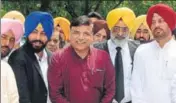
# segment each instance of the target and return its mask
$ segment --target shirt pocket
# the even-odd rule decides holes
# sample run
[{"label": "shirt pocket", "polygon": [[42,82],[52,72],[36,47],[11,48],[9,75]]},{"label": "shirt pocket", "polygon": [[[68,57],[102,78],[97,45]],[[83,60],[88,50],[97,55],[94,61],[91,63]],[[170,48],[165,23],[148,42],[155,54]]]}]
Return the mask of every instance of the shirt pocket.
[{"label": "shirt pocket", "polygon": [[166,65],[165,72],[165,77],[167,80],[171,80],[172,79],[174,74],[176,74],[176,59],[169,61],[166,62],[165,67]]},{"label": "shirt pocket", "polygon": [[93,70],[92,74],[92,78],[91,79],[93,88],[98,88],[103,87],[104,80],[105,70],[103,69],[96,69],[94,70]]}]

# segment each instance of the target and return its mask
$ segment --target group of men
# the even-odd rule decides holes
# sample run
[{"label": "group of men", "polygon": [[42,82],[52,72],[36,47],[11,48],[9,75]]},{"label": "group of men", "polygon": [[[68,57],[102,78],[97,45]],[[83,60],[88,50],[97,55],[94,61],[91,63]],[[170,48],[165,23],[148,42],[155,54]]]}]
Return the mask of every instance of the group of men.
[{"label": "group of men", "polygon": [[[157,4],[150,7],[146,15],[142,15],[136,18],[135,14],[131,9],[124,7],[111,10],[107,15],[106,20],[104,20],[98,13],[90,13],[90,14],[77,17],[70,22],[66,18],[60,17],[53,19],[50,13],[38,11],[33,12],[28,15],[22,23],[19,18],[15,19],[11,16],[1,18],[1,91],[1,102],[4,103],[176,103],[176,42],[173,35],[173,31],[176,30],[176,14],[172,8],[165,4]],[[15,48],[15,45],[19,45],[23,34],[26,38],[25,42],[22,46]]]}]

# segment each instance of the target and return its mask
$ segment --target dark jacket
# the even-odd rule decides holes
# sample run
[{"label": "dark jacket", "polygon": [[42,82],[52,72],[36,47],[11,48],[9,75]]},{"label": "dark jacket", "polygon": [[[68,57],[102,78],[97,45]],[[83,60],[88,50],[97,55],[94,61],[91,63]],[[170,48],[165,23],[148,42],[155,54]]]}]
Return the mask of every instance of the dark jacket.
[{"label": "dark jacket", "polygon": [[[19,99],[20,103],[46,103],[47,101],[47,89],[46,87],[43,79],[41,70],[38,62],[34,53],[30,47],[29,45],[25,44],[22,47],[14,51],[10,56],[8,61],[12,68],[14,72],[16,78],[19,95],[20,98]],[[52,54],[47,51],[48,57],[48,61],[51,55]],[[49,61],[48,62],[49,64]]]}]

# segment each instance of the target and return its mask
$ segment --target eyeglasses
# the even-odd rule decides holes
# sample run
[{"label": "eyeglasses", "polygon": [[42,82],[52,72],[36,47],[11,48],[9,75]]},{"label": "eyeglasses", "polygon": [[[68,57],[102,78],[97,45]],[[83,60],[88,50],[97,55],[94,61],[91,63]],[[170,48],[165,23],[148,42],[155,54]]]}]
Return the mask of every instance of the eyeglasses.
[{"label": "eyeglasses", "polygon": [[128,32],[129,31],[128,27],[126,27],[114,26],[113,31],[114,32],[115,32],[119,33],[120,31],[124,33]]}]

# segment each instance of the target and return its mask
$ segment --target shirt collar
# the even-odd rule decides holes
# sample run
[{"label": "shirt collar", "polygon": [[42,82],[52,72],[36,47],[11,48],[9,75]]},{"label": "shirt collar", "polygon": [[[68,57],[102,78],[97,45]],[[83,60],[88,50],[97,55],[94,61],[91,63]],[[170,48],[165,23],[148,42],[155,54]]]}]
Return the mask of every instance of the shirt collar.
[{"label": "shirt collar", "polygon": [[172,44],[175,40],[173,38],[167,42],[164,46],[163,48],[160,47],[159,43],[155,40],[154,41],[155,46],[159,49],[166,49],[168,48],[170,44]]},{"label": "shirt collar", "polygon": [[109,40],[108,41],[110,45],[110,48],[115,49],[117,48],[115,47],[121,47],[123,50],[127,45],[128,47],[128,40],[126,39],[122,40],[118,41],[120,40],[115,41],[111,39]]},{"label": "shirt collar", "polygon": [[35,55],[38,61],[43,61],[46,60],[47,60],[47,53],[45,49],[43,51],[43,55],[41,59],[41,60],[40,59],[38,55],[37,54],[36,52]]},{"label": "shirt collar", "polygon": [[91,57],[89,56],[93,53],[92,52],[93,47],[91,45],[90,47],[88,55],[83,59],[77,54],[72,46],[70,46],[70,51],[71,49],[72,54],[76,59],[85,60],[89,57]]}]

